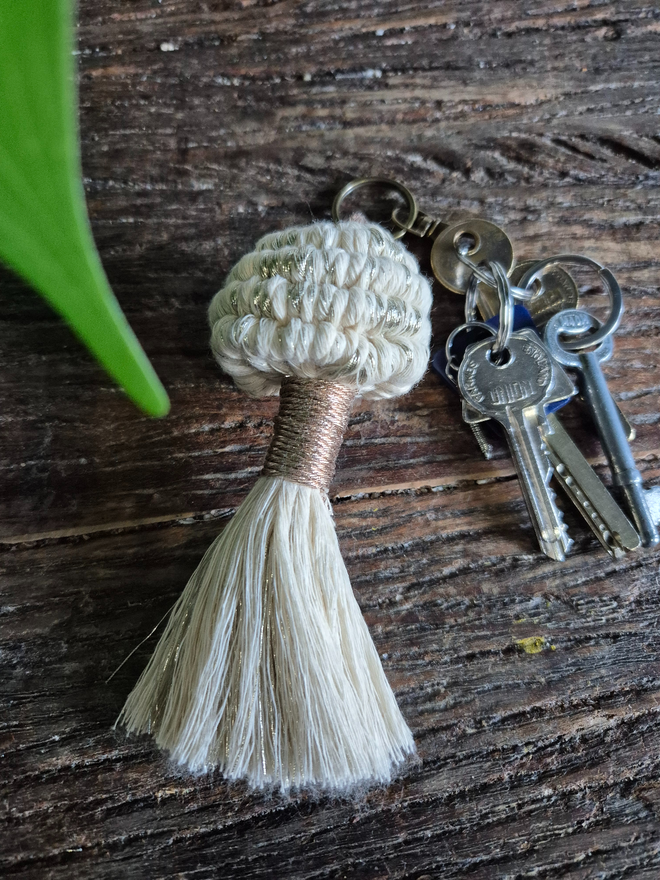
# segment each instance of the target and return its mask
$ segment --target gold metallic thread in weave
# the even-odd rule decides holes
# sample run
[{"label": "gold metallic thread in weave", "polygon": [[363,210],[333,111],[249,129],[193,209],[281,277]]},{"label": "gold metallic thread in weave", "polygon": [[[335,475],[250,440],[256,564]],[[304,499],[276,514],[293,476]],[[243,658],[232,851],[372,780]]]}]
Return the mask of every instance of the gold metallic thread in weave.
[{"label": "gold metallic thread in weave", "polygon": [[279,476],[291,481],[327,492],[335,472],[336,460],[348,422],[350,411],[356,392],[354,387],[322,380],[307,380],[284,378],[280,391],[280,409],[275,421],[275,430],[263,470],[264,476]]}]

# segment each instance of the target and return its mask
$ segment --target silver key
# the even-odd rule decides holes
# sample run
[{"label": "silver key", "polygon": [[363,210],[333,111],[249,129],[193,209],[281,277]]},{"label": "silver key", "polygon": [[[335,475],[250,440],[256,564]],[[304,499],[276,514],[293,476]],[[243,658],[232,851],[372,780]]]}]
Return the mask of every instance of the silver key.
[{"label": "silver key", "polygon": [[549,414],[543,430],[543,436],[554,471],[554,477],[585,520],[598,540],[613,558],[619,558],[640,547],[640,537],[554,414]]},{"label": "silver key", "polygon": [[559,363],[576,370],[584,399],[588,405],[612,474],[613,483],[620,487],[628,509],[640,534],[643,546],[650,547],[660,543],[660,535],[649,506],[640,473],[636,466],[626,434],[601,368],[601,363],[610,359],[613,351],[612,337],[608,336],[591,351],[567,351],[561,344],[559,336],[581,335],[593,327],[594,319],[588,313],[578,310],[567,310],[552,317],[545,329],[545,340],[550,352]]},{"label": "silver key", "polygon": [[493,418],[503,426],[533,525],[542,551],[551,558],[561,561],[572,544],[549,482],[553,469],[543,445],[539,427],[546,421],[544,406],[572,395],[575,389],[563,370],[552,362],[544,346],[532,330],[521,330],[512,334],[508,343],[508,360],[499,365],[491,360],[490,354],[492,343],[488,340],[474,345],[467,351],[459,372],[459,388],[464,399],[464,419],[477,422]]}]

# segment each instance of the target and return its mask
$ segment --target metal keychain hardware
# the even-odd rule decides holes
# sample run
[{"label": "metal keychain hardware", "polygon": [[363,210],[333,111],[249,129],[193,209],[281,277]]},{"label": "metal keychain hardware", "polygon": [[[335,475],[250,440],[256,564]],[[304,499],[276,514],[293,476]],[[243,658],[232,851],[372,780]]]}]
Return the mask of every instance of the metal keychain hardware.
[{"label": "metal keychain hardware", "polygon": [[[538,261],[525,261],[525,271],[521,274],[520,267],[515,265],[513,247],[509,238],[501,228],[481,218],[470,218],[450,224],[420,211],[415,196],[406,186],[393,179],[375,177],[356,179],[346,184],[335,197],[332,208],[332,218],[338,222],[343,203],[349,195],[364,187],[377,187],[396,191],[405,199],[407,208],[405,217],[398,206],[392,211],[391,219],[397,230],[394,235],[399,237],[407,233],[420,237],[433,239],[430,260],[435,277],[451,292],[466,294],[472,278],[477,277],[477,299],[482,317],[487,320],[500,310],[494,295],[497,289],[497,280],[487,266],[497,262],[507,275],[514,299],[528,306],[539,328],[556,312],[577,306],[578,292],[574,279],[560,264],[565,263],[592,267],[597,271],[610,297],[611,311],[605,323],[603,337],[618,327],[623,307],[621,291],[612,273],[596,261],[581,255],[565,254]],[[584,347],[583,340],[571,340],[571,350]]]},{"label": "metal keychain hardware", "polygon": [[[513,247],[507,235],[494,224],[479,218],[473,218],[450,225],[419,211],[416,199],[410,190],[398,181],[391,179],[375,177],[352,180],[337,193],[332,206],[332,219],[339,222],[341,206],[348,196],[365,187],[389,188],[403,196],[407,204],[407,216],[401,220],[399,207],[393,210],[391,220],[398,229],[393,235],[398,238],[408,233],[421,237],[431,237],[438,233],[431,252],[431,264],[436,278],[453,292],[464,293],[472,273],[476,272],[480,280],[495,288],[496,281],[479,266],[484,262],[498,262],[508,272],[513,264]],[[516,288],[516,295],[524,299],[529,294],[522,288]]]},{"label": "metal keychain hardware", "polygon": [[[596,261],[583,255],[567,254],[562,254],[536,262],[531,266],[523,276],[520,283],[524,286],[532,283],[546,267],[567,263],[589,267],[596,270],[610,297],[610,313],[606,321],[596,330],[587,336],[581,335],[579,339],[566,339],[563,343],[563,348],[570,351],[582,350],[597,344],[611,336],[619,326],[623,313],[623,298],[620,286],[611,271]],[[588,332],[588,328],[581,333]],[[564,308],[563,312],[570,311]],[[571,312],[577,311],[572,308]]]},{"label": "metal keychain hardware", "polygon": [[[547,540],[549,524],[554,523],[555,535],[559,526],[554,495],[548,484],[551,474],[576,508],[606,551],[615,559],[640,547],[640,537],[554,414],[546,412],[544,418],[536,420],[538,435],[532,433],[533,446],[540,439],[540,449],[536,450],[538,468],[529,469],[529,457],[525,458],[508,431],[508,440],[520,479],[524,497],[542,549],[555,559],[562,559],[569,545],[569,539]],[[454,330],[448,339],[445,348],[447,378],[459,385],[458,375],[462,360],[471,353],[476,343],[497,333],[495,327],[476,320],[475,289],[478,280],[473,276],[466,291],[465,314],[466,322]],[[470,426],[484,457],[492,457],[493,449],[486,432],[487,422],[480,421],[484,413],[464,399],[463,416]],[[501,289],[499,324],[511,325],[511,293],[506,286]],[[577,312],[581,317],[580,327],[583,332],[598,330],[601,324],[585,312]],[[535,410],[533,405],[530,411],[524,406],[520,413],[525,421],[533,421]],[[628,434],[629,426],[617,407],[616,414],[624,434]],[[546,482],[540,481],[538,467],[545,469]],[[502,267],[488,266],[496,276]],[[504,336],[508,343],[511,334],[508,329]],[[494,361],[491,344],[490,361]],[[552,362],[552,354],[548,349],[547,354]]]},{"label": "metal keychain hardware", "polygon": [[[338,193],[331,211],[336,222],[346,197],[365,186],[395,189],[406,201],[406,214],[397,206],[390,215],[398,238],[407,233],[433,239],[430,260],[435,277],[450,291],[465,294],[465,322],[449,334],[441,361],[433,366],[452,387],[457,387],[463,399],[463,419],[472,429],[482,454],[488,459],[495,453],[488,426],[496,422],[503,427],[540,546],[546,554],[561,561],[572,543],[549,483],[552,473],[606,550],[615,558],[639,547],[660,544],[656,521],[660,519],[660,489],[645,491],[626,438],[635,434],[608,391],[599,363],[611,355],[611,336],[620,324],[624,306],[621,289],[612,272],[592,258],[571,253],[515,264],[512,242],[499,226],[477,217],[449,224],[419,211],[416,199],[406,186],[386,178],[364,178],[350,182]],[[620,486],[640,535],[636,531],[552,412],[576,392],[562,366],[578,370],[582,391],[592,412],[616,485]],[[610,300],[609,315],[602,323],[577,307],[579,296],[577,284],[565,266],[587,267],[595,270]],[[537,331],[546,324],[546,345],[541,340]]]},{"label": "metal keychain hardware", "polygon": [[[604,549],[614,558],[619,558],[640,547],[640,539],[634,528],[554,414],[547,413],[542,432],[543,447],[554,470],[553,476],[566,496],[573,504]],[[448,366],[444,373],[458,392],[458,371],[463,358],[470,346],[485,339],[494,337],[496,331],[494,327],[486,323],[474,321],[462,324],[453,331],[447,341],[445,351]],[[469,423],[483,456],[487,459],[493,458],[494,448],[491,439],[493,433],[488,431],[489,422]]]},{"label": "metal keychain hardware", "polygon": [[[407,224],[414,224],[418,214],[418,207],[416,199],[409,189],[397,181],[386,178],[362,178],[353,180],[348,183],[336,194],[331,207],[331,214],[333,221],[339,222],[341,205],[354,192],[365,187],[376,187],[394,190],[402,195],[406,201],[408,211]],[[396,239],[400,238],[408,232],[408,227],[397,223],[398,229],[391,234]]]}]

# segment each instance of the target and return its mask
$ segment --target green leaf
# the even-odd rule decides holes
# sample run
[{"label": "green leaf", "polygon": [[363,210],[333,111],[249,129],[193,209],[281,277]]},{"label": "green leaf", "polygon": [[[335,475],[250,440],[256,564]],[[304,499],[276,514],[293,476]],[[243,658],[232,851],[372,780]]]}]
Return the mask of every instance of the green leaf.
[{"label": "green leaf", "polygon": [[93,240],[87,214],[81,174],[77,117],[77,96],[73,50],[73,0],[0,0],[0,257],[49,301],[109,372],[121,384],[136,404],[151,415],[164,415],[169,409],[168,397],[110,289]]}]

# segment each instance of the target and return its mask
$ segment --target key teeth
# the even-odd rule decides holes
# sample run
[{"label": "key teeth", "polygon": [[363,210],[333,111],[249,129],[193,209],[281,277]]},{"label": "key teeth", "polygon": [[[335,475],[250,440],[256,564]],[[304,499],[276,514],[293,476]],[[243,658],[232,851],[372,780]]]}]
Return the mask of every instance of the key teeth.
[{"label": "key teeth", "polygon": [[592,528],[593,532],[608,552],[615,558],[624,557],[626,552],[617,534],[609,529],[605,522],[581,490],[572,475],[568,472],[567,476],[573,480],[572,485],[565,477],[561,483],[565,491],[574,502]]},{"label": "key teeth", "polygon": [[539,538],[539,543],[542,550],[547,556],[557,561],[564,561],[566,553],[570,550],[574,542],[568,534],[568,528],[565,523],[563,512],[556,502],[556,494],[550,483],[555,471],[551,458],[549,449],[542,432],[539,430],[538,434],[540,442],[539,446],[546,469],[543,475],[543,480],[546,490],[548,499],[552,506],[554,512],[555,526],[555,537],[549,541]]},{"label": "key teeth", "polygon": [[[544,452],[547,463],[547,472],[545,478],[545,483],[548,488],[554,472],[554,469],[547,451],[545,448]],[[552,491],[549,487],[549,491],[552,492]]]},{"label": "key teeth", "polygon": [[578,480],[565,462],[561,462],[561,471],[553,461],[556,457],[549,445],[545,444],[549,452],[555,478],[569,499],[576,507],[590,527],[593,533],[610,555],[614,558],[623,558],[628,551],[617,531],[611,529],[583,491]]},{"label": "key teeth", "polygon": [[553,497],[556,497],[555,493],[549,488],[549,485],[555,470],[554,466],[551,459],[551,452],[545,440],[541,431],[538,432],[541,439],[540,448],[546,461],[547,469],[544,482],[548,489],[548,491],[552,493]]}]

